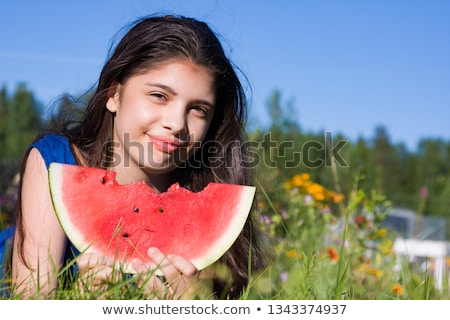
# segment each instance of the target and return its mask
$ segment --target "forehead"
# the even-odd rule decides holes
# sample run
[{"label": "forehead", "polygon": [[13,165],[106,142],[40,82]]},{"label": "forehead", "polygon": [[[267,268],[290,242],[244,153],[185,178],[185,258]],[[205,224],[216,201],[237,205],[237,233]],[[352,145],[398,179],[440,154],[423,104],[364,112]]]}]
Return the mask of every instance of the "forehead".
[{"label": "forehead", "polygon": [[140,73],[130,77],[123,85],[127,88],[127,84],[149,87],[155,87],[164,88],[175,94],[182,94],[186,97],[191,97],[196,96],[214,102],[216,93],[215,83],[211,72],[203,67],[196,64],[189,60],[170,60],[165,62],[153,65]]},{"label": "forehead", "polygon": [[197,68],[195,69],[203,70],[204,73],[208,74],[211,79],[215,79],[215,72],[210,68],[204,65],[197,63],[191,59],[182,57],[183,58],[177,57],[179,58],[171,58],[159,61],[150,62],[142,66],[139,71],[136,72],[136,75],[143,74],[150,72],[154,70],[162,69],[167,67],[170,65],[187,65]]}]

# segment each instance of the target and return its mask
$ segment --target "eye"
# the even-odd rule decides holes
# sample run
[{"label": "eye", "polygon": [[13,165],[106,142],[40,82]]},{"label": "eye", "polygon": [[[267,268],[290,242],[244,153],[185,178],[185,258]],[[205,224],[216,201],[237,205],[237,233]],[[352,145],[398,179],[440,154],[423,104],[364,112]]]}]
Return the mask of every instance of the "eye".
[{"label": "eye", "polygon": [[159,92],[152,92],[154,93],[150,93],[150,96],[156,99],[157,100],[167,100],[167,97],[163,94]]},{"label": "eye", "polygon": [[205,117],[207,117],[208,116],[210,111],[207,107],[199,105],[195,105],[197,106],[194,106],[190,109],[192,110],[197,114],[200,116]]}]

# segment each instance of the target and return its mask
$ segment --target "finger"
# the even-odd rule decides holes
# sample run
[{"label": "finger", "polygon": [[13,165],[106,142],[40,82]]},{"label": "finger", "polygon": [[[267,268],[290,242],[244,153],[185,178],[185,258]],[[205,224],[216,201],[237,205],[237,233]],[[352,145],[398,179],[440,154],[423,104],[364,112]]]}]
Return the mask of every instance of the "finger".
[{"label": "finger", "polygon": [[149,248],[148,253],[149,257],[156,263],[168,281],[178,278],[183,277],[191,277],[197,275],[198,271],[196,267],[187,259],[180,256],[174,255],[165,256],[159,249],[155,248]]},{"label": "finger", "polygon": [[172,299],[189,298],[197,292],[199,281],[197,268],[188,260],[180,256],[173,255],[165,256],[161,251],[156,248],[149,248],[148,253],[149,257],[156,263],[166,279],[166,285],[169,290],[169,295]]},{"label": "finger", "polygon": [[154,247],[150,247],[147,252],[148,255],[158,268],[163,269],[171,266],[171,263],[167,258],[159,249]]},{"label": "finger", "polygon": [[113,266],[113,261],[109,258],[99,254],[93,253],[84,252],[77,257],[77,263],[80,267],[89,269],[91,266],[102,265],[108,266],[111,267]]},{"label": "finger", "polygon": [[194,276],[198,274],[198,269],[188,260],[180,256],[172,255],[168,255],[167,257],[168,259],[176,269],[178,269],[183,276],[188,277]]},{"label": "finger", "polygon": [[137,281],[140,287],[144,285],[153,290],[156,289],[163,289],[166,285],[166,280],[161,271],[157,268],[155,264],[142,262],[141,260],[136,258],[131,261],[132,266],[136,272],[136,274],[134,277]]},{"label": "finger", "polygon": [[137,259],[132,261],[133,268],[137,271],[133,278],[138,287],[145,290],[147,292],[149,292],[157,298],[161,299],[165,299],[170,297],[172,292],[166,281],[164,276],[155,275],[154,270],[155,266],[152,265],[153,269],[149,272],[148,265],[144,263]]},{"label": "finger", "polygon": [[96,265],[98,266],[93,266],[83,272],[80,271],[79,284],[83,285],[82,286],[82,290],[99,291],[105,292],[108,288],[110,283],[115,283],[119,279],[118,272],[114,272],[114,270],[110,267],[102,265]]},{"label": "finger", "polygon": [[110,280],[111,280],[113,272],[112,268],[104,266],[98,266],[90,269],[86,275],[93,283],[95,285],[99,285]]},{"label": "finger", "polygon": [[154,261],[160,271],[160,274],[164,275],[164,276],[168,282],[172,282],[175,278],[180,278],[181,272],[159,249],[153,247],[148,249],[148,254],[150,258]]},{"label": "finger", "polygon": [[141,259],[136,258],[131,261],[131,265],[135,272],[138,273],[144,273],[157,274],[161,274],[161,271],[157,268],[156,264],[152,263],[145,263],[140,260]]}]

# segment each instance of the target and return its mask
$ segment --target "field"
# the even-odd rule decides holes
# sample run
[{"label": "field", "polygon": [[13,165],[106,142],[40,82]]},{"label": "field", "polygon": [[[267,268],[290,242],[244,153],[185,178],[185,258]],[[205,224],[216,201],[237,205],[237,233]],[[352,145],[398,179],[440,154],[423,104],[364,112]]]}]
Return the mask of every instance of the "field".
[{"label": "field", "polygon": [[434,267],[432,259],[425,262],[427,269],[419,270],[404,257],[396,257],[393,247],[396,234],[383,227],[382,223],[390,207],[390,203],[385,196],[372,192],[368,194],[359,189],[356,180],[353,190],[347,195],[334,192],[311,180],[308,173],[292,176],[284,185],[285,207],[280,207],[264,194],[264,189],[260,185],[263,196],[258,202],[262,212],[268,212],[267,207],[271,209],[271,213],[261,218],[274,244],[275,254],[275,262],[271,268],[257,277],[244,298],[259,299],[348,299],[352,300],[421,299],[450,299],[448,272],[450,263],[448,256],[442,289],[437,288],[432,272]]},{"label": "field", "polygon": [[[450,299],[448,272],[450,261],[447,257],[447,272],[444,277],[443,286],[437,288],[433,274],[433,260],[426,261],[426,269],[418,270],[405,259],[398,259],[393,250],[393,245],[396,234],[383,227],[381,227],[391,204],[384,196],[374,192],[367,194],[358,188],[357,179],[350,194],[343,194],[330,190],[311,180],[309,173],[300,173],[283,182],[280,192],[284,197],[278,197],[275,202],[266,191],[263,185],[259,184],[256,201],[256,212],[259,216],[260,227],[267,233],[266,243],[268,247],[273,249],[273,259],[269,267],[261,273],[252,275],[252,281],[240,299],[289,300],[403,300],[419,299],[423,300]],[[145,296],[126,280],[120,280],[97,292],[87,292],[75,287],[55,292],[52,299],[92,299],[96,298],[117,299],[139,299]],[[209,300],[210,295],[201,297]],[[21,299],[17,295],[11,299]]]}]

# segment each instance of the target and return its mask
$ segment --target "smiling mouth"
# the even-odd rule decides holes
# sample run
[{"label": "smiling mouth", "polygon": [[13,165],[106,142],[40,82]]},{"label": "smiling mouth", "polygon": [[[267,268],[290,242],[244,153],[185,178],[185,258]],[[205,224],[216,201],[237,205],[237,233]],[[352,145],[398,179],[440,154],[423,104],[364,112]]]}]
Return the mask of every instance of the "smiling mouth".
[{"label": "smiling mouth", "polygon": [[150,141],[152,142],[153,147],[157,149],[158,150],[169,153],[175,152],[177,150],[181,147],[181,144],[168,141],[164,140],[154,137],[150,137]]}]

